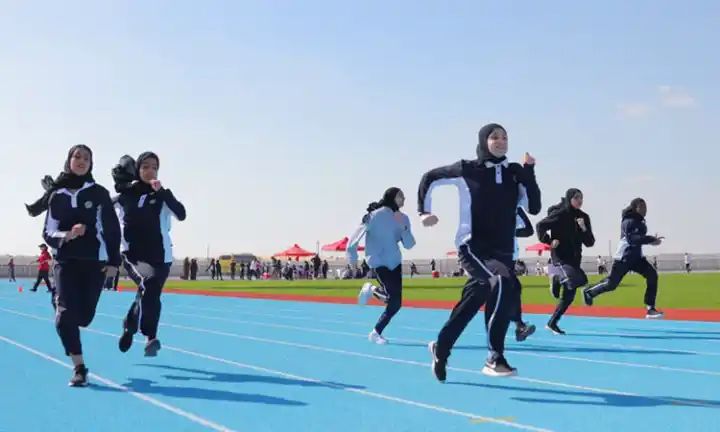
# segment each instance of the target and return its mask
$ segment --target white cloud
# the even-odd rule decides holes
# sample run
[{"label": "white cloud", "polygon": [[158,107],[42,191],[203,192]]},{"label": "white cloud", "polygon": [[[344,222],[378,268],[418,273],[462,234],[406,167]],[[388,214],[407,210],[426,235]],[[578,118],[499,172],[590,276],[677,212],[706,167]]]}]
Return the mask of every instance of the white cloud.
[{"label": "white cloud", "polygon": [[658,86],[662,106],[672,108],[686,108],[694,106],[696,102],[695,98],[681,88],[676,88],[666,85]]},{"label": "white cloud", "polygon": [[686,91],[679,87],[674,87],[667,85],[662,85],[657,87],[659,95],[659,101],[654,103],[646,102],[627,102],[618,104],[617,109],[620,115],[625,118],[642,118],[647,116],[657,109],[677,109],[690,108],[696,105],[696,99]]},{"label": "white cloud", "polygon": [[622,103],[617,106],[618,111],[620,115],[626,118],[634,118],[643,117],[647,116],[650,112],[652,108],[649,104],[645,103]]}]

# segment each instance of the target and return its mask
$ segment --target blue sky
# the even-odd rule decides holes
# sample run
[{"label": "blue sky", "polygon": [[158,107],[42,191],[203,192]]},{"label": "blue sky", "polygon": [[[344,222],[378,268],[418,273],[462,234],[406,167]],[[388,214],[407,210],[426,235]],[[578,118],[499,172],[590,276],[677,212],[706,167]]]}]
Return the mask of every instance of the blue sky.
[{"label": "blue sky", "polygon": [[0,233],[0,253],[34,253],[43,221],[27,217],[22,205],[40,194],[39,179],[46,173],[57,174],[68,147],[81,141],[95,149],[95,179],[110,188],[110,168],[125,153],[135,155],[149,149],[161,154],[161,178],[188,207],[188,221],[173,228],[177,256],[204,256],[208,243],[212,254],[247,251],[268,255],[296,242],[309,249],[351,233],[367,205],[391,185],[405,190],[418,244],[408,257],[441,256],[451,248],[457,219],[456,191],[438,190],[435,208],[442,222],[432,230],[422,228],[414,212],[418,179],[429,168],[474,156],[477,130],[490,120],[504,124],[510,133],[510,158],[517,160],[528,150],[538,159],[537,174],[543,193],[543,212],[570,187],[582,188],[599,244],[587,254],[607,253],[608,241],[617,244],[620,209],[636,195],[649,200],[648,227],[668,237],[658,252],[717,252],[717,201],[719,145],[715,128],[720,112],[718,41],[720,37],[720,4],[711,1],[507,2],[327,1],[281,2],[99,1],[37,2],[0,1],[0,144],[4,161],[0,177],[5,202]]}]

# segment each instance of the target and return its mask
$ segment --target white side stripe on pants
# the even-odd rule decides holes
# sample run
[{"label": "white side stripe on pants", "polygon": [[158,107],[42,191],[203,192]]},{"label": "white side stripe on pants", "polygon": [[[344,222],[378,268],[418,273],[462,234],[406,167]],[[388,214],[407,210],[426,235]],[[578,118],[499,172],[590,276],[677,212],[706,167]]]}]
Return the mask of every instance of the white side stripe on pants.
[{"label": "white side stripe on pants", "polygon": [[472,257],[489,276],[489,277],[493,277],[494,275],[482,262],[482,261],[473,254],[468,244],[464,245],[466,246],[468,254]]},{"label": "white side stripe on pants", "polygon": [[488,323],[487,330],[487,340],[488,346],[491,351],[496,351],[491,341],[492,327],[495,321],[496,314],[499,308],[501,302],[503,289],[502,284],[502,277],[494,274],[483,264],[481,260],[474,255],[471,251],[469,246],[466,244],[468,254],[477,262],[490,277],[490,279],[497,276],[498,284],[498,295],[496,301],[495,307],[493,312]]},{"label": "white side stripe on pants", "polygon": [[143,312],[142,307],[142,297],[145,293],[145,278],[132,262],[130,262],[127,258],[123,257],[123,259],[140,280],[139,286],[141,295],[136,298],[138,310],[139,310],[138,315],[138,321],[137,325],[139,330],[141,329],[141,325]]}]

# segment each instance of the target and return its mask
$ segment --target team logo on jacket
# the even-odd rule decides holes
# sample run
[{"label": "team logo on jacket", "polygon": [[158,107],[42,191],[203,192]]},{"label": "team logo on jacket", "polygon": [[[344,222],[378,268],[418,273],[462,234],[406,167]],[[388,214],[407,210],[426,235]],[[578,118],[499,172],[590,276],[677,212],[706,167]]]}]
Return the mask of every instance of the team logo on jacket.
[{"label": "team logo on jacket", "polygon": [[93,203],[90,201],[86,201],[84,204],[85,208],[87,209],[91,209],[93,207]]}]

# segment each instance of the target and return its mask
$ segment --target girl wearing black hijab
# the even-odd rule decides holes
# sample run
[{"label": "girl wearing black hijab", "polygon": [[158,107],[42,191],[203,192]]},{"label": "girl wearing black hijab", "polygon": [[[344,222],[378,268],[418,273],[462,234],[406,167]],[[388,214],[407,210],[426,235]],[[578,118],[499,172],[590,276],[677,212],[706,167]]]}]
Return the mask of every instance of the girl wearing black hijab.
[{"label": "girl wearing black hijab", "polygon": [[401,212],[400,208],[404,205],[405,198],[403,192],[399,188],[393,187],[387,190],[379,202],[370,203],[364,216],[360,227],[351,237],[348,243],[347,252],[350,264],[356,267],[358,258],[357,249],[361,239],[365,237],[365,253],[369,267],[375,271],[380,287],[376,287],[369,283],[364,284],[359,295],[359,304],[366,304],[371,295],[386,303],[386,308],[368,337],[371,342],[384,345],[388,342],[381,334],[395,314],[400,310],[402,301],[402,256],[398,243],[402,243],[405,249],[411,249],[415,244],[415,240],[412,234],[408,216]]},{"label": "girl wearing black hijab", "polygon": [[468,275],[461,297],[435,340],[429,344],[432,360],[432,370],[437,380],[444,382],[447,376],[447,362],[454,344],[483,305],[488,339],[488,354],[482,373],[495,377],[505,377],[517,374],[516,368],[512,367],[504,356],[505,337],[518,295],[518,287],[512,274],[516,235],[518,203],[526,197],[528,201],[528,213],[537,215],[541,207],[541,194],[535,177],[533,157],[526,152],[523,165],[509,162],[506,156],[508,149],[508,134],[503,126],[491,122],[478,131],[477,159],[460,161],[428,171],[422,178],[418,190],[418,212],[421,216],[423,225],[429,227],[438,223],[438,217],[432,213],[432,190],[439,185],[454,185],[458,188],[460,205],[460,220],[455,240],[460,264]]},{"label": "girl wearing black hijab", "polygon": [[154,152],[144,152],[133,163],[130,157],[125,155],[113,171],[117,190],[120,194],[116,199],[116,206],[123,230],[123,264],[129,275],[138,287],[137,295],[123,322],[123,333],[119,341],[119,348],[122,353],[130,349],[134,335],[139,329],[147,339],[144,351],[146,357],[154,357],[161,348],[157,335],[161,309],[161,293],[170,271],[173,260],[172,245],[169,234],[171,227],[171,216],[183,222],[186,217],[185,207],[177,200],[169,189],[165,189],[157,177],[159,166],[159,158]]},{"label": "girl wearing black hijab", "polygon": [[539,222],[536,228],[540,241],[551,246],[552,260],[561,273],[560,282],[562,290],[557,306],[546,327],[558,336],[566,333],[558,327],[558,322],[572,303],[575,297],[577,288],[586,284],[588,280],[586,275],[581,268],[582,252],[582,246],[593,247],[595,240],[592,231],[589,215],[581,210],[583,203],[583,193],[578,189],[571,188],[567,190],[565,197],[560,203],[548,209],[548,216]]},{"label": "girl wearing black hijab", "polygon": [[92,321],[106,277],[114,277],[120,262],[120,229],[108,191],[94,181],[92,174],[92,150],[84,145],[76,145],[69,150],[63,172],[54,180],[47,175],[42,182],[46,192],[43,197],[27,207],[29,213],[34,217],[46,211],[46,216],[43,234],[46,243],[52,248],[56,263],[54,274],[55,282],[56,328],[67,355],[71,357],[75,369],[69,383],[70,386],[86,386],[88,371],[83,358],[79,327],[87,327]]},{"label": "girl wearing black hijab", "polygon": [[663,317],[663,312],[658,311],[655,306],[657,293],[658,277],[657,271],[644,257],[642,249],[643,245],[650,245],[657,246],[662,243],[663,237],[647,235],[647,227],[645,221],[647,210],[646,202],[641,198],[634,198],[629,206],[622,211],[621,238],[609,276],[603,281],[592,287],[585,289],[583,293],[585,304],[591,307],[594,298],[603,293],[615,290],[627,273],[633,271],[643,276],[646,280],[646,288],[644,300],[647,309],[646,318],[655,319]]}]

